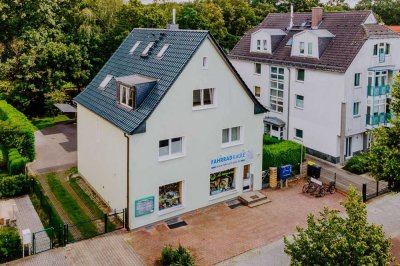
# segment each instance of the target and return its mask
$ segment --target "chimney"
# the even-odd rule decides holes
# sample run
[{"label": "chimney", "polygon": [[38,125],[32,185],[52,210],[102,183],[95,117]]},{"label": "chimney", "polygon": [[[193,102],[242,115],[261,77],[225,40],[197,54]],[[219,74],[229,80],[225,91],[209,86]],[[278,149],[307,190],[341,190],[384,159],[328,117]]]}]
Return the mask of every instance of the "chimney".
[{"label": "chimney", "polygon": [[291,5],[290,8],[290,20],[289,29],[292,29],[293,25],[293,5]]},{"label": "chimney", "polygon": [[313,7],[312,10],[312,24],[311,22],[312,29],[318,29],[318,27],[322,20],[323,11],[323,7]]},{"label": "chimney", "polygon": [[173,11],[173,14],[172,23],[171,23],[167,25],[167,29],[172,30],[177,30],[179,29],[179,25],[177,24],[176,23],[176,10],[175,8],[171,11]]}]

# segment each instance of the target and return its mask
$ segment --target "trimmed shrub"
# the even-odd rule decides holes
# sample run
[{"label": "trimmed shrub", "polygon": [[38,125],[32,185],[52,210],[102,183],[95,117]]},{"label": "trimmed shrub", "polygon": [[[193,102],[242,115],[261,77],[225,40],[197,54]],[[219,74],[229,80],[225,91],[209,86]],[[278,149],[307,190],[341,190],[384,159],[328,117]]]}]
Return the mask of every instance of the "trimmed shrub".
[{"label": "trimmed shrub", "polygon": [[24,172],[26,163],[27,163],[27,159],[23,157],[22,156],[18,151],[17,149],[13,148],[9,150],[8,155],[8,160],[7,167],[10,175],[12,175],[19,174]]},{"label": "trimmed shrub", "polygon": [[264,135],[263,138],[263,145],[267,145],[280,143],[282,141],[277,138],[273,137],[272,137],[268,135]]},{"label": "trimmed shrub", "polygon": [[0,142],[7,148],[16,148],[23,156],[28,158],[31,162],[35,157],[35,148],[34,139],[35,141],[34,133],[35,129],[26,116],[10,105],[4,100],[0,100]]},{"label": "trimmed shrub", "polygon": [[1,144],[0,145],[0,168],[2,168],[6,166],[7,160],[7,156],[5,147]]},{"label": "trimmed shrub", "polygon": [[[297,174],[299,170],[298,166],[300,162],[301,156],[301,145],[297,143],[292,141],[287,141],[285,140],[275,144],[264,145],[263,150],[263,170],[267,170],[271,167],[280,167],[289,164],[291,164],[293,167],[294,174]],[[305,159],[305,148],[303,148],[303,154],[302,158]]]},{"label": "trimmed shrub", "polygon": [[4,263],[21,257],[22,255],[22,246],[20,237],[17,228],[8,226],[3,226],[5,227],[0,227],[0,263]]},{"label": "trimmed shrub", "polygon": [[0,198],[7,197],[13,197],[23,195],[27,193],[28,193],[30,185],[29,180],[25,175],[22,174],[18,175],[1,177],[0,180]]},{"label": "trimmed shrub", "polygon": [[343,168],[344,169],[352,173],[357,174],[363,174],[367,172],[368,172],[368,161],[365,154],[361,154],[363,155],[356,155],[352,157],[348,160]]},{"label": "trimmed shrub", "polygon": [[190,266],[195,265],[195,261],[191,254],[189,250],[180,245],[177,249],[173,248],[171,245],[167,245],[162,249],[161,254],[160,264],[166,266],[174,265],[185,266]]}]

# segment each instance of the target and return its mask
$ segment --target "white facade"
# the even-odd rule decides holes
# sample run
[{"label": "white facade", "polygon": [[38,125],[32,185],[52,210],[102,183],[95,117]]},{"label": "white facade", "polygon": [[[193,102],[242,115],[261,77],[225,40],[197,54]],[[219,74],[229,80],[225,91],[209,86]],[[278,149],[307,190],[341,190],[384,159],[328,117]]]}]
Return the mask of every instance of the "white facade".
[{"label": "white facade", "polygon": [[[375,87],[377,91],[385,84],[390,85],[393,77],[400,69],[400,38],[374,38],[366,41],[345,73],[291,67],[277,64],[269,64],[243,59],[231,59],[232,63],[251,90],[257,86],[261,87],[260,102],[270,110],[265,116],[278,118],[286,124],[283,130],[283,138],[303,143],[309,150],[313,154],[333,162],[339,162],[342,152],[344,157],[348,158],[368,147],[367,131],[379,125],[389,125],[386,118],[389,111],[387,107],[388,93],[368,97],[368,86]],[[271,68],[284,68],[284,85],[282,101],[283,111],[275,110],[274,95],[271,72]],[[299,56],[299,42],[305,43],[305,57],[308,51],[307,43],[318,43],[318,37],[308,30],[303,33],[296,34],[293,39],[292,54]],[[380,56],[380,47],[386,47],[387,43],[390,47],[390,53]],[[375,83],[376,74],[386,74],[386,80]],[[346,104],[345,121],[342,121],[341,114],[342,103]],[[304,72],[304,81],[297,80],[298,69]],[[261,64],[261,74],[255,72],[255,64]],[[313,45],[312,57],[316,57],[317,45]],[[345,136],[341,138],[341,126],[345,126]],[[302,137],[296,136],[296,129],[302,130]],[[355,84],[355,76],[359,72],[359,84]],[[378,54],[374,55],[374,45],[378,45]],[[276,131],[271,131],[271,135],[277,136]],[[369,24],[374,22],[372,18],[368,18]],[[354,111],[356,102],[358,112]],[[341,141],[343,141],[343,150],[341,151]]]},{"label": "white facade", "polygon": [[[243,190],[244,167],[249,164],[252,177],[252,189],[256,190],[261,189],[263,114],[254,114],[254,103],[212,42],[206,39],[146,122],[146,132],[128,136],[129,140],[129,220],[130,228],[136,228],[153,223],[239,196]],[[81,174],[109,204],[111,208],[124,208],[127,204],[127,188],[126,165],[127,140],[123,132],[83,107],[78,106],[78,167]],[[234,168],[234,189],[210,196],[210,174]],[[215,104],[206,108],[193,108],[193,89],[214,88],[215,96]],[[159,157],[159,141],[173,138],[183,138],[182,154],[168,157]],[[159,202],[166,200],[160,194],[167,184],[178,183],[179,189],[180,204],[166,208]],[[231,145],[222,143],[222,129],[240,127],[240,140]],[[138,210],[140,204],[150,204],[154,200],[153,210],[143,215]],[[203,68],[204,56],[208,61],[208,67]],[[231,155],[235,155],[238,159],[232,159]],[[225,163],[221,163],[221,158],[225,158]]]}]

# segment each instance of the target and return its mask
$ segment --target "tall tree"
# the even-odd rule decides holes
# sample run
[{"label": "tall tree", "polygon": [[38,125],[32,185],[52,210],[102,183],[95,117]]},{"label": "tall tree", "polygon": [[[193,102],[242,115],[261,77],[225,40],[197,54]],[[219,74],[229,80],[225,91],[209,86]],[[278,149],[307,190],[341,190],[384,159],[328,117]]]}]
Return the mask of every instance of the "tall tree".
[{"label": "tall tree", "polygon": [[338,211],[325,208],[317,219],[312,213],[308,216],[306,229],[298,227],[297,229],[298,233],[293,236],[293,242],[285,238],[285,251],[291,258],[291,265],[345,265],[349,266],[362,265],[389,265],[392,260],[392,256],[390,252],[390,242],[385,236],[382,226],[372,224],[368,224],[366,206],[362,201],[361,196],[356,193],[355,189],[351,187],[348,192],[347,202],[340,203],[346,208],[347,217],[339,216]]}]

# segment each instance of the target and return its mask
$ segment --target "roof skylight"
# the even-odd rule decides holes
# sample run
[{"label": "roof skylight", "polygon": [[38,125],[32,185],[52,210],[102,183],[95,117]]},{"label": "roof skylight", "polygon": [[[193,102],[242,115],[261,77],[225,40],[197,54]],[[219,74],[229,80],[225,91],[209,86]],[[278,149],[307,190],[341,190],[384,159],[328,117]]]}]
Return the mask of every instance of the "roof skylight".
[{"label": "roof skylight", "polygon": [[165,44],[162,48],[157,55],[157,59],[158,57],[159,59],[162,58],[167,49],[169,48],[170,44]]},{"label": "roof skylight", "polygon": [[129,54],[133,54],[133,53],[137,48],[140,44],[141,42],[142,41],[137,41],[130,50],[129,53]]},{"label": "roof skylight", "polygon": [[99,87],[102,89],[104,89],[113,77],[112,75],[107,75],[100,84]]},{"label": "roof skylight", "polygon": [[150,42],[144,50],[141,55],[143,56],[147,56],[151,48],[153,47],[154,43],[155,42]]}]

